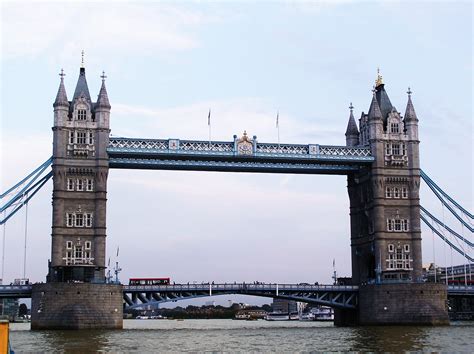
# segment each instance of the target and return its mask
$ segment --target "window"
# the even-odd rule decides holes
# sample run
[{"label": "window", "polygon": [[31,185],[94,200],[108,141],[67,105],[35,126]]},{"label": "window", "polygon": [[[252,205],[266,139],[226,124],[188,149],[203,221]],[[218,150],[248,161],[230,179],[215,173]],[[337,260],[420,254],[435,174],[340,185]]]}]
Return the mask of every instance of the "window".
[{"label": "window", "polygon": [[402,155],[406,155],[406,149],[405,144],[401,144],[402,154]]},{"label": "window", "polygon": [[69,144],[73,144],[74,142],[74,131],[69,131]]},{"label": "window", "polygon": [[394,198],[400,198],[400,193],[399,188],[394,188]]},{"label": "window", "polygon": [[[389,244],[388,247],[389,252],[394,252],[394,245],[393,244]],[[393,255],[391,255],[392,257],[393,259]]]},{"label": "window", "polygon": [[386,198],[392,198],[391,189],[390,187],[386,187]]},{"label": "window", "polygon": [[392,155],[400,155],[400,144],[396,143],[392,143],[391,149],[392,151]]},{"label": "window", "polygon": [[85,255],[83,256],[87,259],[90,258],[90,251],[85,251]]},{"label": "window", "polygon": [[405,244],[404,247],[404,252],[408,253],[410,251],[410,247],[409,244]]},{"label": "window", "polygon": [[93,191],[94,184],[94,180],[92,179],[87,179],[87,183],[86,188],[87,191]]},{"label": "window", "polygon": [[82,246],[76,246],[75,249],[75,253],[74,251],[75,255],[74,253],[75,258],[83,258]]},{"label": "window", "polygon": [[86,110],[84,109],[79,109],[77,113],[78,120],[79,120],[83,121],[86,120]]},{"label": "window", "polygon": [[390,155],[391,153],[390,145],[388,142],[385,146],[385,153],[386,155]]},{"label": "window", "polygon": [[88,227],[92,227],[92,222],[93,218],[91,213],[86,213],[85,215],[84,213],[85,219],[85,226]]},{"label": "window", "polygon": [[75,226],[78,227],[83,227],[84,223],[84,221],[83,214],[76,214]]},{"label": "window", "polygon": [[408,225],[408,221],[409,220],[406,219],[402,220],[403,231],[408,231],[409,229]]},{"label": "window", "polygon": [[387,230],[389,231],[393,231],[394,227],[394,224],[392,219],[388,219],[387,222]]},{"label": "window", "polygon": [[391,123],[390,132],[393,133],[399,133],[399,124],[397,123]]},{"label": "window", "polygon": [[72,241],[67,241],[66,244],[66,249],[72,249]]},{"label": "window", "polygon": [[402,187],[402,198],[407,199],[408,197],[408,192],[407,187]]},{"label": "window", "polygon": [[67,251],[67,258],[72,258],[72,252],[71,251]]},{"label": "window", "polygon": [[88,135],[89,135],[88,139],[88,143],[90,144],[94,144],[94,136],[93,132],[89,131]]},{"label": "window", "polygon": [[394,222],[394,230],[397,231],[401,231],[402,229],[402,224],[400,219],[395,219]]},{"label": "window", "polygon": [[74,227],[75,225],[75,215],[72,213],[67,213],[66,216],[66,223],[67,227]]},{"label": "window", "polygon": [[82,179],[77,179],[76,182],[76,190],[79,191],[83,191],[84,189],[84,184]]},{"label": "window", "polygon": [[74,180],[72,178],[68,178],[67,181],[67,190],[69,191],[73,191],[74,189]]},{"label": "window", "polygon": [[78,131],[77,134],[77,144],[86,144],[86,132],[80,131]]},{"label": "window", "polygon": [[90,241],[86,241],[85,244],[85,248],[86,250],[90,250],[91,248],[91,242]]}]

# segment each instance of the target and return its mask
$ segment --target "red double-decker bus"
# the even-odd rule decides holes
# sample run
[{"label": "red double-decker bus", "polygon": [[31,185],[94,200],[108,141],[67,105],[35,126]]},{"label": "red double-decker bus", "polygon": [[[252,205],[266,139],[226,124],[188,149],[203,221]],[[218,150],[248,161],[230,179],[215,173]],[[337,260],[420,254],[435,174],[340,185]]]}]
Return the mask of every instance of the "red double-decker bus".
[{"label": "red double-decker bus", "polygon": [[169,285],[170,283],[170,278],[130,278],[129,281],[129,285]]}]

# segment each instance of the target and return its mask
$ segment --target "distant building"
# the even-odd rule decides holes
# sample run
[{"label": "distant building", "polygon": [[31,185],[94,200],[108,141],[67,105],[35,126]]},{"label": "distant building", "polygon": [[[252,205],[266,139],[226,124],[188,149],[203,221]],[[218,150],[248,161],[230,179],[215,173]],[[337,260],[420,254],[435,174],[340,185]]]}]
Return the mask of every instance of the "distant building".
[{"label": "distant building", "polygon": [[298,312],[297,302],[295,301],[288,300],[275,298],[272,305],[273,312],[291,313],[295,313]]},{"label": "distant building", "polygon": [[446,276],[448,284],[453,285],[463,285],[467,283],[469,285],[474,285],[474,264],[465,264],[453,266],[445,267],[441,267],[437,266],[433,263],[428,264],[423,267],[423,277],[426,281],[431,282],[435,282],[442,283],[446,282]]}]

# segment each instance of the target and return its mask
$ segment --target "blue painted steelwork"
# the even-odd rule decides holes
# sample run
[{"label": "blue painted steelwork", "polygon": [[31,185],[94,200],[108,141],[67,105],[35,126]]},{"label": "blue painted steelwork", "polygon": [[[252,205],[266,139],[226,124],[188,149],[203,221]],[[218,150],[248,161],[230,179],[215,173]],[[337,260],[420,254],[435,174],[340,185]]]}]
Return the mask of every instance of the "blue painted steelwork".
[{"label": "blue painted steelwork", "polygon": [[[5,197],[10,194],[14,195],[0,207],[0,213],[5,212],[0,220],[0,225],[4,224],[8,220],[26,204],[42,187],[52,176],[52,172],[50,171],[43,175],[52,162],[52,158],[51,157],[26,177],[2,194],[0,199],[6,198]],[[18,192],[14,190],[21,188]]]},{"label": "blue painted steelwork", "polygon": [[441,202],[451,213],[455,217],[472,233],[474,233],[474,228],[465,221],[458,214],[452,207],[451,205],[444,200],[440,193],[450,201],[460,210],[471,219],[474,217],[468,211],[462,207],[450,197],[438,186],[423,172],[421,170],[420,175],[429,187]]},{"label": "blue painted steelwork", "polygon": [[123,286],[125,307],[129,309],[144,307],[148,305],[155,305],[161,303],[215,295],[242,294],[264,297],[277,298],[306,302],[329,306],[337,308],[346,308],[353,309],[357,307],[358,286],[312,285],[284,284],[251,284],[240,283],[236,284],[187,284],[152,286]]},{"label": "blue painted steelwork", "polygon": [[420,210],[425,214],[432,220],[434,221],[445,229],[450,233],[455,236],[459,239],[464,242],[471,247],[474,247],[474,243],[465,238],[456,232],[434,216],[427,210],[422,206],[420,206]]},{"label": "blue painted steelwork", "polygon": [[445,236],[432,226],[423,214],[421,214],[420,217],[423,222],[437,235],[445,242],[456,251],[460,254],[462,255],[471,262],[474,262],[474,258],[467,254],[466,252],[455,245],[445,237]]},{"label": "blue painted steelwork", "polygon": [[374,159],[369,149],[360,147],[286,144],[274,144],[253,142],[254,148],[250,154],[239,154],[238,149],[238,140],[234,136],[234,142],[182,140],[176,139],[145,139],[117,138],[110,138],[108,149],[110,168],[130,168],[180,170],[195,170],[241,172],[295,173],[306,174],[346,174],[356,171],[362,166],[370,164]]},{"label": "blue painted steelwork", "polygon": [[442,190],[423,170],[420,170],[420,175],[424,181],[428,184],[428,185],[434,192],[433,188],[440,192],[442,195],[452,203],[460,210],[471,219],[474,219],[474,215],[472,214],[455,201],[455,200]]},{"label": "blue painted steelwork", "polygon": [[32,285],[0,285],[0,298],[31,298],[32,290]]}]

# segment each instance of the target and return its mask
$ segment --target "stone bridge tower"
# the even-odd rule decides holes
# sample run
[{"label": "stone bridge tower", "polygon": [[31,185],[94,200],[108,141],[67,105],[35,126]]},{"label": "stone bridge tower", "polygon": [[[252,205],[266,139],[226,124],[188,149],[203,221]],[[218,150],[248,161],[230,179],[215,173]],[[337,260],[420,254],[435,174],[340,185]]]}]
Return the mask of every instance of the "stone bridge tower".
[{"label": "stone bridge tower", "polygon": [[109,125],[111,107],[105,85],[105,74],[102,75],[102,83],[96,103],[92,101],[87,84],[84,65],[81,65],[78,79],[72,100],[68,102],[62,70],[58,93],[54,102],[53,149],[53,185],[52,250],[46,284],[34,285],[32,297],[32,329],[97,328],[122,328],[122,285],[106,284],[105,274],[107,177],[109,168],[107,150],[110,130]]},{"label": "stone bridge tower", "polygon": [[[346,134],[346,146],[368,146],[375,160],[371,166],[348,176],[348,190],[350,202],[352,269],[353,283],[360,286],[358,323],[444,323],[448,321],[445,307],[446,289],[435,284],[431,285],[422,283],[422,262],[419,191],[420,183],[420,174],[418,120],[412,103],[410,88],[408,92],[408,99],[404,117],[399,113],[391,103],[380,75],[378,75],[368,114],[362,112],[358,128],[354,118],[352,104]],[[427,309],[422,315],[420,309]],[[411,303],[408,308],[404,302]],[[398,304],[396,298],[402,299]]]}]

